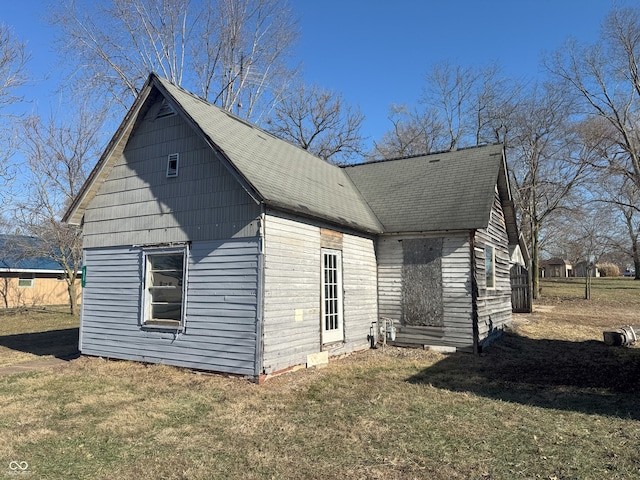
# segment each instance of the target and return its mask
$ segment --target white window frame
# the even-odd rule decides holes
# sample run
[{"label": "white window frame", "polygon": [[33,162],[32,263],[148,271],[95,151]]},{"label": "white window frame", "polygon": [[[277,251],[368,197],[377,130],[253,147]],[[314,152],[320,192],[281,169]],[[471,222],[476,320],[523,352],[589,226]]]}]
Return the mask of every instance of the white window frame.
[{"label": "white window frame", "polygon": [[485,285],[488,290],[495,290],[496,286],[496,278],[495,271],[496,267],[495,258],[495,247],[490,244],[485,244]]},{"label": "white window frame", "polygon": [[[27,277],[27,275],[22,276],[21,274],[18,278],[18,288],[34,288],[35,286],[35,275],[30,273]],[[25,284],[21,285],[21,282],[28,282],[28,284]]]},{"label": "white window frame", "polygon": [[[188,250],[186,246],[177,248],[160,248],[148,249],[143,251],[143,266],[144,268],[142,286],[142,300],[143,298],[141,325],[144,327],[183,330],[185,326],[186,300],[188,269]],[[153,302],[152,289],[171,288],[169,287],[151,285],[152,281],[152,276],[151,259],[156,256],[166,256],[169,255],[182,255],[183,259],[182,272],[182,285],[180,286],[181,298],[181,306],[179,320],[152,318]]]},{"label": "white window frame", "polygon": [[[166,178],[173,178],[178,176],[179,166],[179,153],[174,153],[167,156],[167,163]],[[171,168],[172,162],[175,162],[175,168]]]},{"label": "white window frame", "polygon": [[[321,320],[322,342],[324,344],[339,342],[344,341],[343,289],[342,251],[322,248],[321,251]],[[327,259],[330,257],[335,259],[335,265],[327,265]]]}]

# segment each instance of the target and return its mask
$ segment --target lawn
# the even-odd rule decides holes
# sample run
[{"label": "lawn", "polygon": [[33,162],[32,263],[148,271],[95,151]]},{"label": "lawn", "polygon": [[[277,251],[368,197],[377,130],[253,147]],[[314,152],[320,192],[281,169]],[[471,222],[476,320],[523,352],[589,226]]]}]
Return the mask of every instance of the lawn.
[{"label": "lawn", "polygon": [[[19,464],[31,478],[54,479],[237,479],[548,479],[627,479],[640,478],[640,348],[605,347],[601,330],[631,323],[640,324],[640,282],[599,279],[594,282],[591,301],[582,301],[579,282],[543,282],[544,298],[536,303],[534,315],[517,315],[513,330],[479,356],[393,348],[364,351],[332,362],[324,368],[300,370],[269,380],[262,387],[239,378],[198,374],[175,368],[82,357],[50,370],[0,377],[0,477],[14,478]],[[46,324],[46,330],[66,330],[62,316],[60,326]],[[13,317],[13,321],[29,327],[34,322]]]},{"label": "lawn", "polygon": [[69,314],[69,307],[56,307],[24,309],[26,308],[0,310],[0,368],[6,366],[49,357],[64,357],[72,355],[77,351],[79,319]]}]

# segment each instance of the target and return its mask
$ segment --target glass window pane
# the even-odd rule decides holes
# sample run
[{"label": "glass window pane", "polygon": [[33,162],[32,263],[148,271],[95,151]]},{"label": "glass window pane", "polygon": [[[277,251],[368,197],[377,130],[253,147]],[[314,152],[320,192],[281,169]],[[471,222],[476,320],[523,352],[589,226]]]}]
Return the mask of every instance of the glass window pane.
[{"label": "glass window pane", "polygon": [[151,307],[152,319],[163,320],[170,320],[181,321],[181,304],[152,304]]},{"label": "glass window pane", "polygon": [[182,253],[178,254],[162,254],[149,256],[150,265],[152,270],[171,270],[178,271],[182,272],[183,268],[183,254]]},{"label": "glass window pane", "polygon": [[154,303],[163,302],[178,303],[182,303],[182,290],[179,288],[150,288],[151,302]]},{"label": "glass window pane", "polygon": [[145,309],[145,321],[160,320],[171,320],[179,322],[182,320],[183,296],[184,252],[152,254],[147,255],[147,302]]}]

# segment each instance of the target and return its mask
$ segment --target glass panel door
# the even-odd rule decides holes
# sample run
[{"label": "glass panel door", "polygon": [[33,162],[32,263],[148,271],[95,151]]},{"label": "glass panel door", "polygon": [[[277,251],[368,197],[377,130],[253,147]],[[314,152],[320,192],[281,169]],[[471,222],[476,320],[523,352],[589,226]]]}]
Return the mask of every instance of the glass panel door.
[{"label": "glass panel door", "polygon": [[344,336],[343,331],[343,304],[341,251],[322,249],[322,282],[321,307],[322,335],[323,343],[328,343],[342,341]]}]

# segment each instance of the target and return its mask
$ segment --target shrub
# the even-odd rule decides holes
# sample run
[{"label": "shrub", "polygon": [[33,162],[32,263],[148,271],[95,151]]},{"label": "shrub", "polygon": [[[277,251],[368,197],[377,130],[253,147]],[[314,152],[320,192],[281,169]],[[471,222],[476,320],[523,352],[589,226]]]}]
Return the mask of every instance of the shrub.
[{"label": "shrub", "polygon": [[601,277],[618,277],[621,275],[619,267],[617,265],[610,263],[604,263],[596,265],[600,271]]}]

